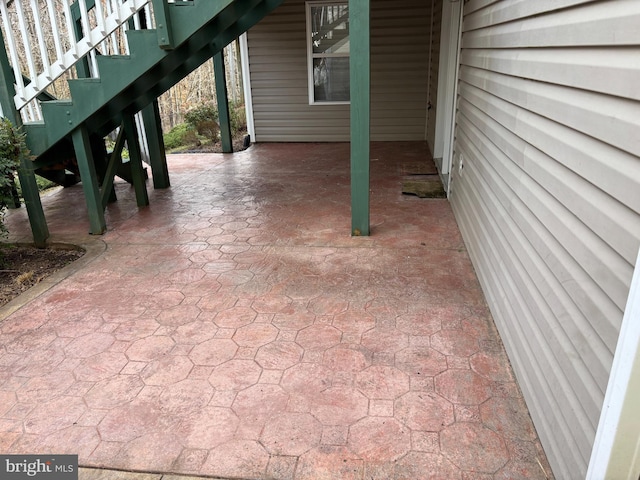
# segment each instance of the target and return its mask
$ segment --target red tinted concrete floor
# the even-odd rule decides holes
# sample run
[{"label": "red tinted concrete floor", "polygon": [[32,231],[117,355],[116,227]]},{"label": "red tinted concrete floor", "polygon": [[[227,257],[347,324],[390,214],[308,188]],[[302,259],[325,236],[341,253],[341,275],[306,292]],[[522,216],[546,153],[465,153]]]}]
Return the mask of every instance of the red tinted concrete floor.
[{"label": "red tinted concrete floor", "polygon": [[[233,155],[170,155],[171,189],[153,191],[149,181],[151,207],[137,210],[130,186],[118,183],[119,202],[107,208],[108,234],[90,239],[80,185],[47,196],[43,202],[54,240],[105,245],[95,257],[0,322],[0,451],[12,453],[77,453],[82,466],[235,478],[286,479],[544,479],[551,475],[447,201],[401,195],[401,176],[420,170],[428,154],[422,143],[385,143],[372,146],[371,237],[350,237],[349,144],[264,144]],[[7,222],[16,241],[27,236],[24,211],[12,211]]]}]

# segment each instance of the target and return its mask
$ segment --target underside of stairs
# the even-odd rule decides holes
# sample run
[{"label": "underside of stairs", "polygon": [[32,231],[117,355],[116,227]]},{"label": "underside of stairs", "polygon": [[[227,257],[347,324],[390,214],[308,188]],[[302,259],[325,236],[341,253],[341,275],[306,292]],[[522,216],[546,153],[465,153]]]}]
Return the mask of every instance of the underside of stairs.
[{"label": "underside of stairs", "polygon": [[[140,180],[142,162],[115,165],[104,145],[104,137],[119,127],[125,135],[115,143],[121,150],[126,138],[133,160],[137,146],[130,141],[137,135],[131,119],[137,112],[153,116],[154,102],[159,123],[156,99],[204,63],[220,53],[230,43],[280,5],[284,0],[176,0],[172,3],[153,1],[156,29],[131,29],[126,32],[129,50],[129,55],[102,55],[98,50],[96,56],[99,78],[81,78],[69,80],[70,100],[57,100],[43,91],[38,97],[42,114],[42,121],[24,123],[27,146],[31,155],[31,161],[27,168],[64,185],[76,183],[81,177],[89,212],[92,233],[101,233],[105,230],[104,207],[116,173],[134,184],[140,207],[148,201],[144,180]],[[43,244],[48,234],[43,213],[39,219],[34,205],[39,198],[26,199],[27,207],[31,207],[29,215],[36,244]],[[162,145],[158,122],[155,142]],[[86,0],[87,9],[95,5],[95,0]]]}]

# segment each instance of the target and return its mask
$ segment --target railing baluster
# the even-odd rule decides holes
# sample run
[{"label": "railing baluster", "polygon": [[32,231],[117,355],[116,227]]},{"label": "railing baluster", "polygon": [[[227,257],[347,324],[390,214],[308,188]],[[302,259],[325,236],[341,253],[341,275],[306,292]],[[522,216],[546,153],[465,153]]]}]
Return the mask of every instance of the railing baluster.
[{"label": "railing baluster", "polygon": [[[123,47],[129,54],[126,37],[121,34],[127,27],[127,22],[133,18],[131,23],[140,28],[139,11],[145,9],[147,28],[153,20],[149,6],[150,0],[0,0],[0,12],[6,35],[5,42],[12,65],[16,86],[15,105],[29,119],[39,119],[39,104],[35,97],[65,72],[73,78],[73,67],[83,56],[89,60],[93,76],[98,76],[95,47],[104,48],[104,54],[121,54]],[[82,39],[76,39],[76,26],[72,9],[72,4],[82,30]],[[24,68],[32,82],[26,85],[23,79]],[[89,14],[87,5],[93,9]],[[49,35],[53,37],[52,41],[47,40]],[[42,23],[48,20],[51,24]]]},{"label": "railing baluster", "polygon": [[26,60],[30,78],[32,79],[31,86],[39,90],[39,89],[36,83],[37,72],[32,54],[32,49],[24,13],[22,2],[16,2],[16,12],[18,16],[18,21],[25,51],[24,53]]},{"label": "railing baluster", "polygon": [[[119,55],[120,51],[118,42],[117,31],[113,31],[110,36],[111,47],[111,51],[113,55]],[[114,10],[112,3],[112,0],[107,0],[107,13],[110,18],[114,17]],[[116,8],[115,12],[119,12]]]},{"label": "railing baluster", "polygon": [[54,6],[52,0],[47,0],[47,3],[49,18],[52,30],[52,34],[56,55],[56,66],[63,69],[63,64],[62,59],[64,54],[63,51],[60,34],[60,30],[59,30]]},{"label": "railing baluster", "polygon": [[99,33],[101,37],[107,37],[107,31],[105,23],[105,18],[104,14],[101,0],[95,0],[95,12],[97,25],[99,28]]},{"label": "railing baluster", "polygon": [[80,8],[80,12],[82,31],[82,40],[85,40],[90,48],[94,46],[91,36],[91,29],[88,16],[88,11],[86,3],[86,0],[77,0]]},{"label": "railing baluster", "polygon": [[[42,69],[44,74],[47,81],[52,81],[52,78],[49,57],[46,46],[42,31],[42,28],[38,27],[42,24],[40,17],[39,7],[36,0],[31,0],[31,6],[33,17],[34,25],[36,25],[36,31],[41,58],[42,64]],[[34,79],[36,77],[31,77]]]},{"label": "railing baluster", "polygon": [[4,1],[0,3],[0,14],[2,15],[2,19],[6,34],[5,42],[8,47],[15,79],[16,79],[16,95],[21,101],[25,101],[25,87],[18,55],[18,53],[9,17],[9,14]]},{"label": "railing baluster", "polygon": [[78,50],[78,45],[75,36],[73,21],[73,17],[69,0],[63,0],[64,10],[64,14],[66,22],[67,34],[70,46],[69,52],[76,61],[79,57]]}]

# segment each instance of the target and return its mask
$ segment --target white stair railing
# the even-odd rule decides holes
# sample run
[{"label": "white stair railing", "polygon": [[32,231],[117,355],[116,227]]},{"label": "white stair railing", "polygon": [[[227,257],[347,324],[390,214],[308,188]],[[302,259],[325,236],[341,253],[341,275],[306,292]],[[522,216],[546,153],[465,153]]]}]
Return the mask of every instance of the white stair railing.
[{"label": "white stair railing", "polygon": [[[0,0],[0,13],[7,52],[13,69],[16,92],[14,99],[16,107],[26,121],[33,121],[41,118],[37,96],[64,75],[84,57],[88,55],[92,77],[97,77],[96,48],[103,54],[121,54],[129,51],[125,35],[121,34],[127,27],[128,20],[137,15],[140,10],[145,9],[147,21],[151,21],[151,0],[95,0],[95,4],[92,0]],[[78,1],[83,37],[77,41],[71,6]],[[25,84],[23,75],[27,76],[31,81]]]}]

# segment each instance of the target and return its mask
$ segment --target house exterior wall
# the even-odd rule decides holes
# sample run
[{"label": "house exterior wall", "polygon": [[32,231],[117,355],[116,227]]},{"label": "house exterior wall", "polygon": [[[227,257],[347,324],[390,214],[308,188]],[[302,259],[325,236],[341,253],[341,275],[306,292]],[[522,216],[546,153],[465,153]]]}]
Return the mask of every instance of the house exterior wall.
[{"label": "house exterior wall", "polygon": [[640,3],[635,0],[584,1],[574,0],[520,1],[469,0],[464,7],[456,125],[450,199],[466,243],[545,450],[557,478],[576,479],[585,477],[640,242],[640,31]]},{"label": "house exterior wall", "polygon": [[[349,105],[309,105],[308,89],[305,0],[286,0],[280,7],[248,32],[249,62],[256,142],[283,141],[349,141]],[[420,0],[399,0],[392,2],[381,0],[371,1],[371,139],[379,141],[426,140],[427,96],[429,78],[430,36],[432,2]]]}]

